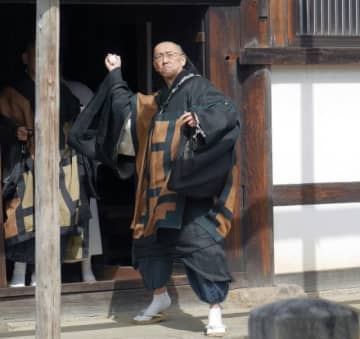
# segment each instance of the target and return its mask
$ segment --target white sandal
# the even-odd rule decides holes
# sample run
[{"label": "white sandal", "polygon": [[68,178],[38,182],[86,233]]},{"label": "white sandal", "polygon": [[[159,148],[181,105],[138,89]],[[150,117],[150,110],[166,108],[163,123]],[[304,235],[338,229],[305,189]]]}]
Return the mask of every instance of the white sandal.
[{"label": "white sandal", "polygon": [[161,312],[157,314],[153,315],[148,315],[144,313],[141,312],[141,313],[134,317],[133,319],[133,323],[137,325],[142,325],[158,323],[163,321],[167,319],[167,316],[163,313]]},{"label": "white sandal", "polygon": [[218,325],[207,325],[206,328],[206,335],[210,337],[223,337],[226,333],[226,326],[222,324]]}]

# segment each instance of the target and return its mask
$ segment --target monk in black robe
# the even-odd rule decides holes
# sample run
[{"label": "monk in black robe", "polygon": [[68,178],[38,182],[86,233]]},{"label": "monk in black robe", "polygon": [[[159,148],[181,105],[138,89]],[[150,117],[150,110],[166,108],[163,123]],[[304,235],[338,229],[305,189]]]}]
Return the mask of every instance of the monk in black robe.
[{"label": "monk in black robe", "polygon": [[[226,298],[231,277],[226,261],[224,250],[224,239],[230,229],[238,187],[238,170],[234,156],[228,170],[228,174],[219,192],[206,194],[199,199],[167,188],[171,172],[181,138],[182,131],[186,125],[195,131],[194,136],[205,150],[224,145],[234,154],[234,147],[239,134],[239,113],[230,99],[217,90],[194,70],[180,46],[172,42],[162,42],[154,48],[154,67],[164,80],[167,85],[154,95],[132,94],[122,77],[120,56],[108,55],[104,61],[109,72],[91,103],[85,108],[76,121],[69,135],[69,143],[78,150],[117,169],[120,175],[126,176],[131,167],[125,157],[135,156],[137,185],[134,217],[131,226],[133,230],[133,265],[140,271],[146,288],[153,291],[153,300],[149,306],[135,317],[134,321],[139,324],[153,323],[164,319],[163,311],[172,304],[165,286],[171,276],[173,259],[184,263],[190,284],[199,298],[210,305],[209,316],[206,332],[209,336],[222,336],[226,331],[222,321],[220,304]],[[200,169],[204,176],[212,171],[211,166]],[[97,128],[92,123],[99,120]],[[220,160],[215,158],[209,163]]]},{"label": "monk in black robe", "polygon": [[[35,262],[35,250],[34,195],[34,133],[35,101],[35,49],[34,42],[30,41],[22,54],[23,62],[26,67],[26,73],[21,77],[2,89],[0,93],[0,112],[2,121],[6,121],[11,131],[16,128],[18,138],[7,143],[3,150],[3,196],[5,215],[6,219],[4,224],[6,245],[6,256],[8,260],[14,262],[14,268],[10,286],[21,287],[25,285],[25,273],[27,265],[34,266]],[[87,257],[88,222],[90,217],[89,201],[88,176],[85,168],[86,161],[67,145],[67,135],[73,121],[80,110],[80,103],[65,85],[61,84],[60,89],[60,121],[59,142],[60,164],[60,188],[59,193],[62,248],[62,258],[67,261],[76,261]],[[31,284],[35,286],[35,274],[33,274]]]}]

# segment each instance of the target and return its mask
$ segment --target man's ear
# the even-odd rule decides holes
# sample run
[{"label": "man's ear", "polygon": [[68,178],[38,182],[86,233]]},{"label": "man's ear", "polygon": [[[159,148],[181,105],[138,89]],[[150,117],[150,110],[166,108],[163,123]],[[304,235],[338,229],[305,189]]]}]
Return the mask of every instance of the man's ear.
[{"label": "man's ear", "polygon": [[181,61],[182,68],[183,67],[184,67],[186,63],[186,59],[183,55]]},{"label": "man's ear", "polygon": [[23,52],[22,55],[22,61],[24,65],[28,65],[29,63],[28,56],[26,52]]}]

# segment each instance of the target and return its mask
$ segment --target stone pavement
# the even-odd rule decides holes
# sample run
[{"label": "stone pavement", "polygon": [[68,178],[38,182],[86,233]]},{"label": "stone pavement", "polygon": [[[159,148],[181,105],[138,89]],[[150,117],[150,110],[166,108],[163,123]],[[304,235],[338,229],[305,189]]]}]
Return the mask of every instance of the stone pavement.
[{"label": "stone pavement", "polygon": [[[118,314],[110,318],[105,315],[87,315],[67,317],[62,317],[62,339],[134,339],[189,339],[204,338],[203,329],[207,319],[207,305],[198,303],[188,302],[172,306],[168,313],[169,319],[163,323],[143,326],[133,325],[130,320],[133,313],[126,313]],[[239,289],[231,291],[228,300],[223,307],[224,321],[228,327],[228,332],[225,338],[232,339],[247,339],[247,322],[249,313],[252,308],[272,301],[293,297],[304,296],[302,290],[292,284],[291,286],[281,286],[270,288]],[[353,289],[324,291],[310,296],[323,298],[356,308],[360,313],[360,288],[351,288]],[[5,328],[0,328],[0,338],[10,338],[25,339],[34,338],[34,321],[8,321]]]}]

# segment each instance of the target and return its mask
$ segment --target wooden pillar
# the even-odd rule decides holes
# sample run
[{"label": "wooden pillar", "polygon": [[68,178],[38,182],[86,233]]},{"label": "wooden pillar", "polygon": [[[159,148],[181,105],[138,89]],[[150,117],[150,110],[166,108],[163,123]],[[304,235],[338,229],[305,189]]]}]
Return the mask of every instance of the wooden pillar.
[{"label": "wooden pillar", "polygon": [[59,67],[59,0],[37,0],[36,57],[36,98],[35,129],[35,219],[36,229],[36,339],[60,339],[60,307],[61,301],[60,258],[59,203],[58,199],[59,181]]},{"label": "wooden pillar", "polygon": [[[238,59],[240,52],[240,7],[211,7],[208,9],[206,21],[208,61],[208,77],[214,85],[234,100],[238,107],[240,107],[240,84],[238,76]],[[238,179],[240,183],[237,198],[237,208],[235,212],[233,224],[230,233],[226,239],[225,245],[227,254],[230,261],[232,270],[239,272],[243,271],[242,263],[241,228],[240,217],[241,213],[242,199],[241,178]],[[237,158],[239,165],[241,161],[241,145],[239,144],[237,148]]]},{"label": "wooden pillar", "polygon": [[6,265],[5,253],[4,234],[4,223],[3,213],[2,186],[2,170],[1,172],[2,167],[1,152],[1,146],[0,149],[0,288],[8,287],[7,286]]},{"label": "wooden pillar", "polygon": [[272,284],[274,271],[273,265],[273,213],[271,196],[272,184],[271,139],[271,91],[270,70],[268,66],[242,66],[240,71],[242,82],[242,110],[243,116],[242,143],[243,149],[242,178],[244,185],[244,206],[243,223],[246,276],[251,286],[260,286]]},{"label": "wooden pillar", "polygon": [[[265,65],[240,65],[239,72],[241,87],[242,134],[241,139],[243,160],[241,164],[244,191],[243,202],[243,243],[246,278],[250,286],[261,286],[273,284],[274,271],[273,228],[272,186],[271,139],[271,77],[270,68]],[[274,10],[280,11],[276,4],[281,1],[273,0],[242,0],[240,5],[241,11],[241,46],[242,54],[248,47],[268,47],[272,44],[271,27],[269,19],[274,17]],[[274,30],[273,34],[279,34],[278,30]],[[273,22],[279,24],[274,18]]]}]

